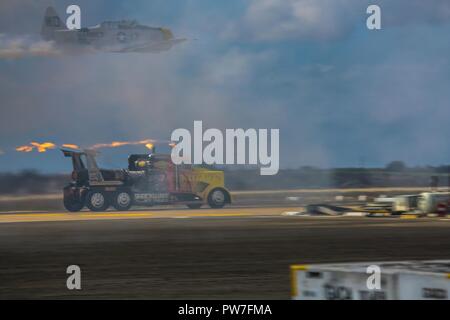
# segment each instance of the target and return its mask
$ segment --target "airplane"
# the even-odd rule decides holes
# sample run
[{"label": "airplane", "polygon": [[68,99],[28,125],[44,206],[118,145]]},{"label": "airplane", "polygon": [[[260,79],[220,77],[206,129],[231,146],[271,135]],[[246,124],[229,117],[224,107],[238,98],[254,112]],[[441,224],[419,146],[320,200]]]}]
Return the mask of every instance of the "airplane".
[{"label": "airplane", "polygon": [[46,11],[41,31],[42,38],[47,41],[54,41],[57,46],[67,49],[82,49],[122,53],[132,52],[147,53],[156,53],[169,50],[175,45],[188,40],[174,38],[171,30],[164,28],[159,28],[142,25],[134,20],[110,21],[106,21],[92,27],[70,30],[66,26],[60,18],[54,8],[48,7]]}]

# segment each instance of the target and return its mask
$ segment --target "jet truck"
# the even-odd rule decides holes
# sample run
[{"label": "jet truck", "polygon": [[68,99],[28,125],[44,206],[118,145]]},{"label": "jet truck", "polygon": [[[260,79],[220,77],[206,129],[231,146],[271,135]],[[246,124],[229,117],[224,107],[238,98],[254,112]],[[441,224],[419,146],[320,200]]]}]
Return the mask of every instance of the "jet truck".
[{"label": "jet truck", "polygon": [[127,211],[132,205],[145,206],[175,204],[183,204],[192,209],[197,209],[206,204],[213,208],[221,208],[225,205],[231,203],[231,194],[224,186],[224,172],[200,167],[194,167],[190,165],[175,165],[171,160],[170,155],[160,154],[133,154],[128,157],[128,169],[116,170],[99,169],[96,160],[97,151],[93,150],[74,151],[62,149],[64,156],[71,158],[73,166],[71,181],[64,189],[64,206],[68,211],[75,212],[82,210],[85,206],[92,211],[105,211],[111,206],[120,211]]}]

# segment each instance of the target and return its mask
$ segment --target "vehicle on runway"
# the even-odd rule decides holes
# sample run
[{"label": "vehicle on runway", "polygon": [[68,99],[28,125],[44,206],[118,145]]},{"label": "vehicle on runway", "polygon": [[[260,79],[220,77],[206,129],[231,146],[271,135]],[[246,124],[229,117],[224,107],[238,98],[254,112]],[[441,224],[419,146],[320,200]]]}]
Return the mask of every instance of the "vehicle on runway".
[{"label": "vehicle on runway", "polygon": [[226,204],[231,202],[231,196],[229,192],[224,186],[224,171],[212,170],[200,167],[193,167],[189,165],[174,165],[169,154],[133,154],[128,157],[128,169],[116,170],[107,170],[99,168],[96,161],[97,152],[93,150],[75,151],[63,149],[64,156],[71,158],[73,166],[72,181],[64,189],[64,205],[67,210],[73,212],[81,211],[86,205],[91,211],[104,211],[111,206],[120,211],[126,211],[133,205],[141,205],[145,206],[175,204],[184,204],[193,209],[198,209],[204,204],[208,204],[212,208],[221,208]]},{"label": "vehicle on runway", "polygon": [[88,50],[90,49],[102,51],[123,53],[128,52],[153,53],[170,50],[175,45],[187,40],[185,39],[175,39],[170,29],[155,27],[151,27],[139,24],[138,22],[133,20],[111,21],[106,21],[92,27],[71,30],[65,25],[56,12],[54,8],[49,7],[46,11],[42,28],[41,35],[45,41],[53,41],[60,47],[72,50]]},{"label": "vehicle on runway", "polygon": [[450,192],[424,192],[419,195],[418,201],[418,207],[419,211],[425,214],[432,213],[440,213],[442,209],[446,215],[450,204]]}]

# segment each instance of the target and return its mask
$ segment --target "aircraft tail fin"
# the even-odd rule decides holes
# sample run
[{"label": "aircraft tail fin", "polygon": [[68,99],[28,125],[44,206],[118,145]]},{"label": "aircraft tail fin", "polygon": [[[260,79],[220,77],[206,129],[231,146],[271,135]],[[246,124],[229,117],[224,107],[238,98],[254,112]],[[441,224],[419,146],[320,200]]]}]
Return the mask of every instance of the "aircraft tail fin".
[{"label": "aircraft tail fin", "polygon": [[42,27],[41,33],[42,37],[46,40],[52,40],[54,31],[63,30],[67,29],[65,25],[58,15],[57,13],[53,7],[48,7],[46,10]]}]

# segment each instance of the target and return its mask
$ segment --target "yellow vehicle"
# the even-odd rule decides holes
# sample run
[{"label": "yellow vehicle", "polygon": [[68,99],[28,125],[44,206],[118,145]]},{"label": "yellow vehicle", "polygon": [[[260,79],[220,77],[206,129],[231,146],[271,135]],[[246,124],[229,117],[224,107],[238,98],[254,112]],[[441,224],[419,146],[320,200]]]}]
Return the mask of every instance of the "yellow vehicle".
[{"label": "yellow vehicle", "polygon": [[231,195],[224,185],[224,172],[222,171],[184,165],[174,165],[169,155],[157,154],[135,154],[128,157],[128,169],[118,170],[105,170],[98,167],[95,159],[96,153],[90,149],[79,152],[68,150],[62,150],[65,156],[72,158],[73,167],[72,180],[64,189],[64,204],[66,209],[73,212],[79,211],[85,206],[94,211],[104,211],[111,205],[118,210],[122,211],[127,210],[134,205],[141,205],[146,206],[172,204],[184,204],[193,209],[199,208],[206,203],[213,208],[221,208],[226,204],[231,203]]},{"label": "yellow vehicle", "polygon": [[[176,176],[178,176],[178,190],[184,192],[191,192],[199,197],[212,208],[220,208],[227,203],[231,203],[231,197],[229,192],[224,188],[224,171],[214,170],[198,167],[185,166],[183,167],[176,166]],[[191,208],[200,207],[200,204],[195,204],[193,205],[187,205]]]}]

